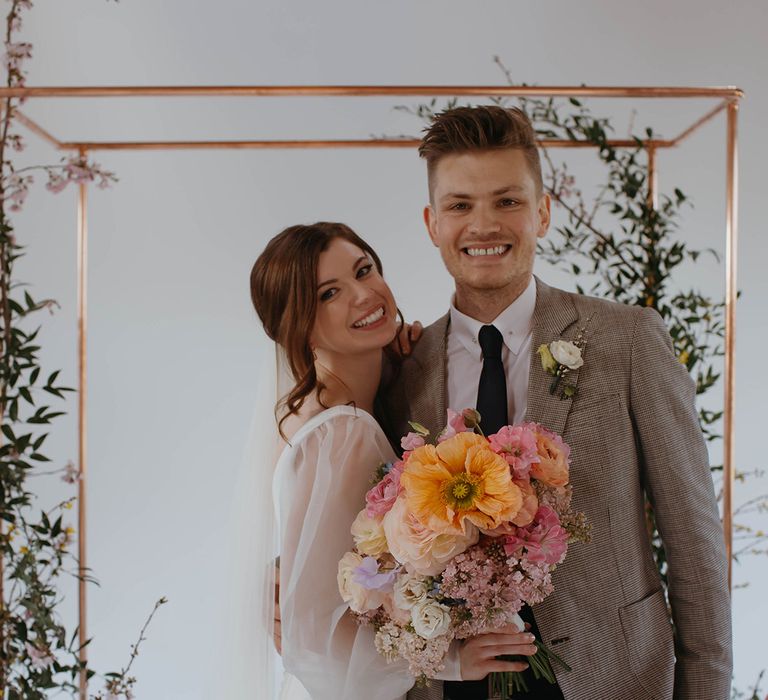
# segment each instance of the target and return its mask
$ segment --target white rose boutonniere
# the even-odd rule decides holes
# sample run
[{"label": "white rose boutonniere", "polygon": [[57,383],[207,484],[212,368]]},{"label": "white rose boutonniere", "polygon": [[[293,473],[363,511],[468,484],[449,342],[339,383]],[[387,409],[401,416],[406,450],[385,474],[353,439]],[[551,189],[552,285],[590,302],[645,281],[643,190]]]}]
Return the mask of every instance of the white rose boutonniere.
[{"label": "white rose boutonniere", "polygon": [[[540,356],[543,370],[554,377],[550,387],[550,394],[554,394],[559,391],[559,397],[563,399],[572,398],[576,393],[576,385],[564,380],[569,372],[577,370],[584,365],[583,355],[586,344],[585,338],[586,326],[581,328],[573,341],[559,340],[541,344],[536,351]],[[587,325],[591,319],[587,319]]]},{"label": "white rose boutonniere", "polygon": [[574,342],[559,340],[550,343],[549,348],[552,355],[557,362],[571,370],[579,369],[584,363],[581,350]]}]

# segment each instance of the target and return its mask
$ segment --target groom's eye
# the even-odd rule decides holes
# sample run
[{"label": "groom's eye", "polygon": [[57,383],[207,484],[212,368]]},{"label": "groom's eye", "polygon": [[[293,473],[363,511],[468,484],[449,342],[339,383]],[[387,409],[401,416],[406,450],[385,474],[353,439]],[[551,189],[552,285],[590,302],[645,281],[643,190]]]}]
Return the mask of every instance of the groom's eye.
[{"label": "groom's eye", "polygon": [[516,200],[509,198],[505,198],[501,200],[500,199],[499,205],[503,207],[506,207],[513,206],[518,203],[517,200]]},{"label": "groom's eye", "polygon": [[450,205],[449,204],[449,209],[454,210],[460,211],[464,211],[469,208],[469,204],[466,202],[456,202]]}]

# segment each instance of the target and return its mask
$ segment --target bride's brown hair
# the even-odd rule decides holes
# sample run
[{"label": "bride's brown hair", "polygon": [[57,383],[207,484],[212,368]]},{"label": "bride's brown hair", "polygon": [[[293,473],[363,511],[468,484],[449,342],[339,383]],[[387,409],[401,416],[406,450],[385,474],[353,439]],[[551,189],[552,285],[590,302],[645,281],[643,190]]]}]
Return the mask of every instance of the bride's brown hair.
[{"label": "bride's brown hair", "polygon": [[275,411],[276,417],[282,412],[278,425],[281,435],[283,422],[291,415],[298,413],[307,397],[316,390],[320,396],[325,387],[317,376],[309,337],[314,327],[318,302],[317,285],[317,269],[320,256],[335,238],[341,238],[358,247],[370,257],[379,273],[383,274],[382,264],[377,253],[346,224],[330,222],[318,222],[313,224],[290,226],[271,239],[253,266],[250,277],[251,298],[257,313],[268,336],[283,348],[295,382],[293,389],[278,402]]}]

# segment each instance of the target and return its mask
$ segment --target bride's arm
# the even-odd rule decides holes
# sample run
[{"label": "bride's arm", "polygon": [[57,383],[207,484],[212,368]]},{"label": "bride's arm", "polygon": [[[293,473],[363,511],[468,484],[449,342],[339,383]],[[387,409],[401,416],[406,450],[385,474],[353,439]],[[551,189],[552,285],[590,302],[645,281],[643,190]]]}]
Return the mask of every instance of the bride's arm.
[{"label": "bride's arm", "polygon": [[362,697],[372,700],[392,700],[405,694],[415,682],[403,662],[388,663],[374,648],[374,629],[357,625],[339,594],[337,580],[338,561],[354,546],[349,528],[364,503],[364,497],[378,463],[391,458],[386,440],[365,418],[342,414],[328,420],[310,433],[297,448],[298,454],[291,473],[283,473],[280,509],[282,515],[281,534],[280,589],[283,659],[286,669],[300,679],[314,700],[357,700]]}]

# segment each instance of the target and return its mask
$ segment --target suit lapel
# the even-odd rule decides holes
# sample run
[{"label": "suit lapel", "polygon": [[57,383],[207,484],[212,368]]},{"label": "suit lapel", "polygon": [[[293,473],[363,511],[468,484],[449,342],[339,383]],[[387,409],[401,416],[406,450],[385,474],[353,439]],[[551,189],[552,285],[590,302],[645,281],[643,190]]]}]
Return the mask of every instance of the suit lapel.
[{"label": "suit lapel", "polygon": [[[554,377],[543,370],[539,355],[535,352],[539,346],[560,339],[565,331],[578,320],[579,314],[569,295],[561,291],[548,286],[536,278],[537,296],[533,319],[529,383],[525,420],[538,423],[559,434],[563,433],[572,403],[572,399],[561,399],[558,392],[551,394],[549,389]],[[567,374],[569,383],[576,385],[578,378],[578,369]]]},{"label": "suit lapel", "polygon": [[407,403],[412,413],[408,418],[423,424],[430,430],[433,439],[445,425],[446,420],[447,366],[447,337],[450,315],[447,314],[430,326],[429,330],[417,345],[413,356],[414,362],[409,363],[409,370],[404,378]]}]

